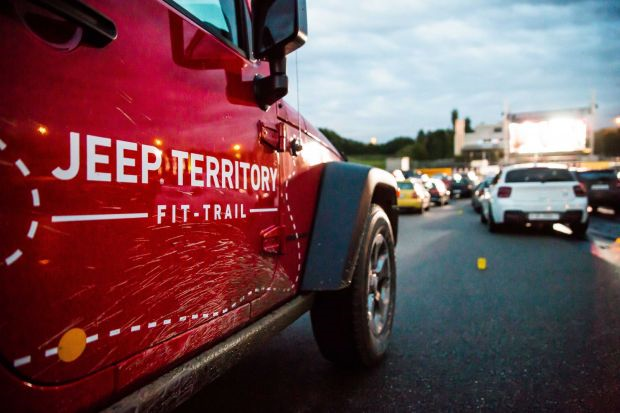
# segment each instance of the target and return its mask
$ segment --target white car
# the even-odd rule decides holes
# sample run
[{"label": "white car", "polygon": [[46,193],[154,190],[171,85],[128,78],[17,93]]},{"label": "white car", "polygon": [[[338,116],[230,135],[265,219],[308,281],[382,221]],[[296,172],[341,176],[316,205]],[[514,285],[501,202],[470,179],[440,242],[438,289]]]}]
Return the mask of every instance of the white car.
[{"label": "white car", "polygon": [[524,225],[530,223],[536,223],[547,224],[560,223],[568,225],[571,229],[574,236],[580,238],[584,238],[588,225],[587,198],[585,189],[568,168],[562,165],[537,163],[513,165],[505,168],[498,174],[490,188],[488,188],[482,201],[481,222],[488,223],[489,231],[494,232],[506,225]]}]

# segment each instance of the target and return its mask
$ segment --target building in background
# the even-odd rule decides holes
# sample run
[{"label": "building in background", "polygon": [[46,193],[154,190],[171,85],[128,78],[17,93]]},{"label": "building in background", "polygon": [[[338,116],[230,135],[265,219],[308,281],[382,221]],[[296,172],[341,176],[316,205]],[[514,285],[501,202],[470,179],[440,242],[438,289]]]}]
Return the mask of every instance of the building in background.
[{"label": "building in background", "polygon": [[567,162],[585,160],[593,160],[594,137],[596,104],[594,102],[588,107],[560,110],[511,113],[506,110],[501,121],[494,124],[480,124],[475,127],[474,132],[466,133],[463,122],[459,119],[455,124],[455,156],[462,156],[465,161],[480,160],[488,160],[492,163],[509,163],[535,161],[554,161]]},{"label": "building in background", "polygon": [[474,132],[466,133],[464,127],[465,123],[461,118],[456,122],[455,129],[455,155],[463,157],[466,161],[479,160],[488,160],[493,163],[502,159],[504,151],[504,144],[503,123],[501,122],[494,124],[480,124],[475,127]]}]

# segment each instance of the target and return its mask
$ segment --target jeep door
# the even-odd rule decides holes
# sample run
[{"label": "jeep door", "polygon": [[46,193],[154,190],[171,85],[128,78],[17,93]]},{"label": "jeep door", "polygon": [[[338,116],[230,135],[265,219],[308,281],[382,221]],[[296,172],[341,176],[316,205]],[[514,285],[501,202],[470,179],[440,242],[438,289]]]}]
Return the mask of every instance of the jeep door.
[{"label": "jeep door", "polygon": [[258,141],[258,123],[276,125],[275,110],[261,111],[253,100],[252,80],[266,69],[250,59],[247,3],[237,0],[173,1],[118,1],[88,0],[81,14],[70,15],[26,1],[0,5],[0,89],[0,174],[2,195],[0,221],[2,236],[0,278],[0,352],[6,368],[35,383],[63,383],[116,366],[115,387],[122,387],[210,344],[250,320],[250,302],[270,289],[277,257],[269,247],[269,236],[278,225],[278,154]]}]

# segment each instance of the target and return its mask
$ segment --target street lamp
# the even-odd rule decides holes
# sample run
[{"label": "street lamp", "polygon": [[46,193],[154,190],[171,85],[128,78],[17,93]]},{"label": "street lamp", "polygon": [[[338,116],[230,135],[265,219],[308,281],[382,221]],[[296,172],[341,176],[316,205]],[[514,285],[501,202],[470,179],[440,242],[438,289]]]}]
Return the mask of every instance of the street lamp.
[{"label": "street lamp", "polygon": [[618,116],[614,118],[614,123],[615,121],[616,126],[620,128],[620,116]]}]

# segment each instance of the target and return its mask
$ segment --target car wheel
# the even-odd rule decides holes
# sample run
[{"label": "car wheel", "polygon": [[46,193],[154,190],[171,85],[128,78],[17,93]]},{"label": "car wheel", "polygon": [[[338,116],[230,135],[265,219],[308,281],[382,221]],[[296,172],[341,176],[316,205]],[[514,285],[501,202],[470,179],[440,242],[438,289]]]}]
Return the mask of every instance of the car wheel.
[{"label": "car wheel", "polygon": [[314,335],[322,355],[333,363],[350,366],[371,366],[379,362],[386,352],[391,334],[395,307],[396,289],[396,272],[393,233],[387,216],[380,206],[373,205],[370,210],[351,285],[340,291],[318,293],[311,311],[311,318]]},{"label": "car wheel", "polygon": [[577,239],[582,239],[580,240],[586,239],[586,234],[589,222],[587,220],[586,223],[581,223],[573,224],[569,227],[571,227],[573,237]]},{"label": "car wheel", "polygon": [[493,215],[491,210],[489,208],[488,226],[489,232],[494,233],[498,233],[501,229],[501,225],[496,223],[494,220]]}]

